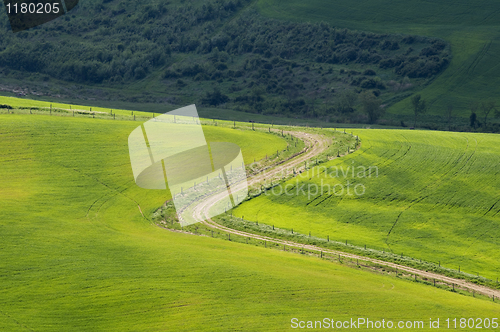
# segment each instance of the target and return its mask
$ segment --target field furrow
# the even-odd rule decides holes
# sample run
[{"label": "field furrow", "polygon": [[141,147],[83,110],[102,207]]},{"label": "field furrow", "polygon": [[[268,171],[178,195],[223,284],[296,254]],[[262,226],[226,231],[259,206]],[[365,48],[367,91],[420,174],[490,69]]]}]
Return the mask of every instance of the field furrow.
[{"label": "field furrow", "polygon": [[[363,141],[371,143],[371,149],[364,151],[365,145],[357,152],[340,160],[332,160],[324,166],[333,169],[350,169],[347,175],[341,172],[331,178],[324,169],[320,172],[321,176],[306,176],[287,182],[296,185],[331,186],[363,185],[366,190],[363,195],[335,194],[326,190],[314,192],[310,195],[271,195],[259,197],[246,202],[234,211],[235,216],[254,221],[258,210],[258,223],[267,223],[283,229],[290,229],[303,234],[311,233],[323,238],[329,237],[341,242],[347,240],[356,245],[411,255],[432,262],[441,261],[443,265],[475,273],[495,279],[500,268],[497,248],[499,244],[498,196],[500,192],[500,180],[497,175],[500,169],[499,144],[495,135],[400,131],[357,130]],[[352,173],[351,169],[367,169],[371,166],[378,166],[378,176]]]}]

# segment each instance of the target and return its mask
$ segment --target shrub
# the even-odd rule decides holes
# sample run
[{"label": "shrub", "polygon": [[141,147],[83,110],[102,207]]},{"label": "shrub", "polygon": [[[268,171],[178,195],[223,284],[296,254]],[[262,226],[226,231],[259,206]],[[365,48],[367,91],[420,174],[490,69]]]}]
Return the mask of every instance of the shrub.
[{"label": "shrub", "polygon": [[404,38],[403,38],[402,42],[406,44],[413,44],[415,41],[415,37],[413,36],[408,36]]},{"label": "shrub", "polygon": [[361,82],[360,87],[364,89],[372,89],[376,87],[377,85],[377,83],[375,79],[369,78],[370,79],[366,79]]},{"label": "shrub", "polygon": [[371,76],[375,76],[376,74],[376,72],[374,70],[370,69],[366,69],[363,73],[363,75]]},{"label": "shrub", "polygon": [[423,48],[420,53],[420,56],[427,56],[427,57],[435,55],[439,53],[439,51],[434,47],[425,47],[427,48]]},{"label": "shrub", "polygon": [[164,73],[163,78],[167,79],[172,78],[177,78],[180,76],[177,73],[169,69],[167,69]]},{"label": "shrub", "polygon": [[392,59],[384,59],[380,61],[379,66],[382,69],[386,69],[393,68],[395,65],[395,61]]},{"label": "shrub", "polygon": [[267,70],[271,70],[273,69],[273,65],[270,63],[266,63],[262,66]]},{"label": "shrub", "polygon": [[398,50],[400,47],[398,42],[394,42],[389,46],[389,50]]},{"label": "shrub", "polygon": [[142,67],[138,67],[134,69],[134,78],[137,79],[141,79],[146,77],[146,70]]},{"label": "shrub", "polygon": [[201,101],[204,103],[213,106],[217,106],[221,104],[225,103],[229,101],[229,97],[226,95],[222,94],[220,90],[217,88],[215,88],[212,93],[208,92],[207,91],[205,98]]},{"label": "shrub", "polygon": [[391,47],[392,46],[392,42],[388,40],[385,40],[380,43],[380,48],[381,50],[385,50]]}]

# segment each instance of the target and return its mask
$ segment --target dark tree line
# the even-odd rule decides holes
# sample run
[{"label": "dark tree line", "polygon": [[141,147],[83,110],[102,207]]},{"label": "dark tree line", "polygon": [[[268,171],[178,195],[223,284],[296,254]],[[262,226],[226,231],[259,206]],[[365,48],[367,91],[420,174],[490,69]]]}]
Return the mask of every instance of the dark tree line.
[{"label": "dark tree line", "polygon": [[89,83],[116,82],[139,80],[168,63],[172,52],[192,52],[198,48],[200,36],[208,33],[221,26],[225,20],[249,2],[244,0],[211,0],[184,6],[169,5],[164,3],[153,5],[140,5],[135,2],[120,3],[111,1],[91,1],[81,4],[69,15],[44,25],[14,35],[8,32],[8,24],[4,17],[4,38],[0,39],[0,67],[21,71],[42,73],[62,80]]},{"label": "dark tree line", "polygon": [[[171,87],[187,99],[211,106],[226,104],[243,111],[304,116],[321,116],[342,121],[376,121],[378,110],[364,119],[357,118],[362,109],[373,109],[371,97],[379,98],[396,86],[408,86],[405,80],[430,78],[442,71],[449,61],[449,47],[441,40],[423,37],[379,34],[337,28],[325,23],[307,23],[285,22],[262,17],[252,9],[232,20],[235,14],[249,4],[251,0],[185,0],[182,4],[165,2],[154,4],[113,0],[89,0],[82,3],[69,14],[47,24],[16,34],[4,33],[5,37],[0,40],[0,71],[7,76],[11,70],[27,73],[41,73],[46,80],[52,77],[65,81],[114,86],[145,79],[162,70],[160,78],[168,92]],[[194,86],[204,86],[203,91],[196,95],[190,94]],[[388,73],[397,77],[396,83],[382,79]],[[3,27],[8,31],[4,17]]]}]

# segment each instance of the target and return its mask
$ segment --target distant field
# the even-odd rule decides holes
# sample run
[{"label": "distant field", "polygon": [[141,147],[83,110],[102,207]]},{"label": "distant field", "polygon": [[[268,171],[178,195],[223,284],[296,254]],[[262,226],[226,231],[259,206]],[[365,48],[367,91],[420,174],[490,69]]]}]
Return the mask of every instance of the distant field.
[{"label": "distant field", "polygon": [[[453,105],[456,115],[467,116],[471,113],[468,108],[470,103],[475,101],[492,100],[500,102],[497,88],[500,84],[500,68],[498,56],[500,52],[500,3],[486,0],[468,1],[464,0],[456,1],[449,0],[433,2],[423,0],[403,1],[377,0],[373,1],[357,0],[353,1],[327,0],[298,1],[258,0],[258,7],[264,15],[286,20],[312,21],[316,22],[325,21],[335,26],[374,32],[413,34],[437,37],[451,42],[453,58],[449,67],[422,92],[423,97],[428,101],[431,113],[445,117],[448,105]],[[392,106],[388,112],[396,114],[411,114],[410,101],[406,99]]]},{"label": "distant field", "polygon": [[[494,135],[392,130],[354,130],[362,139],[362,148],[355,153],[312,169],[301,177],[301,183],[290,179],[287,195],[276,189],[276,194],[262,195],[236,208],[235,215],[253,221],[271,223],[280,228],[293,229],[298,232],[335,240],[376,249],[388,251],[442,264],[447,267],[481,275],[494,280],[499,276],[500,216],[500,136]],[[354,191],[355,185],[362,185],[367,189],[364,195],[356,196]],[[377,166],[379,177],[374,176],[376,168],[372,168],[372,176],[359,171]],[[348,181],[352,196],[347,195]],[[308,197],[307,189],[310,184],[312,188]],[[358,194],[363,192],[362,187],[358,187]]]},{"label": "distant field", "polygon": [[[5,96],[0,96],[0,105],[8,105],[14,107],[34,107],[45,108],[50,109],[51,107],[55,109],[73,110],[77,111],[96,112],[110,113],[111,112],[121,115],[131,115],[133,111],[129,110],[124,110],[108,108],[87,106],[61,103],[35,100],[31,99]],[[146,112],[140,112],[136,111],[135,114],[150,115],[150,113]],[[170,110],[164,110],[163,113],[164,113]]]},{"label": "distant field", "polygon": [[[40,100],[30,99],[33,96],[27,97],[0,96],[0,105],[9,105],[15,107],[37,107],[49,110],[51,103],[54,108],[68,110],[73,109],[88,112],[92,109],[92,112],[100,112],[109,114],[111,110],[118,115],[131,116],[133,111],[137,116],[151,117],[153,113],[158,114],[162,114],[173,110],[172,106],[167,107],[161,104],[145,103],[117,102],[113,102],[114,105],[119,104],[123,109],[114,109],[110,102],[99,101],[99,105],[110,104],[110,107],[101,107],[63,103],[58,103]],[[221,119],[233,121],[248,122],[253,121],[258,123],[277,124],[284,125],[325,127],[333,125],[331,123],[327,123],[323,120],[315,119],[290,118],[286,117],[258,114],[236,111],[224,108],[206,107],[199,107],[197,104],[198,113],[201,118],[212,119]],[[344,128],[363,128],[368,125],[362,124],[351,124],[337,123],[333,126]],[[368,126],[372,128],[391,128],[390,126],[372,125]]]},{"label": "distant field", "polygon": [[[137,122],[33,115],[1,114],[0,123],[0,331],[101,331],[288,330],[292,316],[302,320],[339,319],[366,317],[373,319],[407,319],[428,321],[430,317],[495,317],[498,312],[498,304],[455,294],[433,288],[361,271],[313,258],[214,239],[170,232],[156,227],[140,215],[138,203],[146,217],[167,199],[164,192],[143,190],[135,186],[130,169],[127,145],[128,134],[137,126]],[[243,146],[243,153],[258,157],[267,151],[269,139],[263,141],[253,133],[241,138],[214,127],[206,135],[241,143],[251,137],[251,141]]]}]

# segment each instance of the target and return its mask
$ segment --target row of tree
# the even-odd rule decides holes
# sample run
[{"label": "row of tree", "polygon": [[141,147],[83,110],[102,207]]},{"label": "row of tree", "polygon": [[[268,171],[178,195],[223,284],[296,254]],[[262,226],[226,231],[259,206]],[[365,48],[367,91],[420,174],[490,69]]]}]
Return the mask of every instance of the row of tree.
[{"label": "row of tree", "polygon": [[[477,103],[472,103],[470,106],[471,114],[469,118],[471,127],[476,128],[477,126],[486,127],[490,124],[488,122],[488,118],[492,113],[495,118],[500,118],[500,112],[497,107],[495,101],[486,101],[484,102]],[[481,123],[478,118],[478,112],[484,117],[484,122]]]},{"label": "row of tree", "polygon": [[[385,109],[381,104],[381,100],[374,95],[372,91],[366,91],[360,94],[360,100],[362,108],[364,112],[368,117],[368,122],[372,124],[376,123],[379,118],[385,113]],[[413,107],[414,117],[414,127],[416,127],[417,121],[419,115],[424,114],[427,110],[427,106],[425,100],[422,99],[421,95],[417,94],[411,98],[411,102]]]},{"label": "row of tree", "polygon": [[[488,121],[490,116],[492,115],[496,118],[500,118],[500,110],[498,109],[495,101],[484,101],[482,102],[475,102],[470,105],[471,114],[469,118],[470,122],[470,127],[476,129],[476,127],[488,127],[489,123]],[[381,106],[381,101],[376,98],[373,93],[365,92],[361,95],[361,101],[364,112],[368,115],[370,123],[374,123],[384,114],[384,110]],[[419,93],[411,98],[412,109],[414,114],[414,127],[416,127],[419,116],[425,114],[428,109],[426,102]],[[448,125],[450,126],[453,113],[453,106],[449,105],[447,110],[448,114]],[[482,116],[483,122],[479,122],[479,114]]]}]

